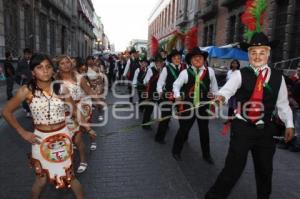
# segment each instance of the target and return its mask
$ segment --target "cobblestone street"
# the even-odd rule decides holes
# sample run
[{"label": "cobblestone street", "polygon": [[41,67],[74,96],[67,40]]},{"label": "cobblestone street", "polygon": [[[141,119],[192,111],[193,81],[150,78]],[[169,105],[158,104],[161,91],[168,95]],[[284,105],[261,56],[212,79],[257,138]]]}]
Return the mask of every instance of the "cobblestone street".
[{"label": "cobblestone street", "polygon": [[[98,136],[98,150],[88,153],[89,166],[87,171],[81,175],[77,175],[84,188],[87,199],[120,198],[141,198],[150,199],[154,198],[167,199],[190,199],[197,198],[202,199],[204,194],[212,184],[223,166],[228,146],[228,136],[224,137],[220,133],[223,124],[221,120],[212,120],[210,124],[211,134],[211,148],[215,163],[214,167],[209,165],[202,160],[198,135],[194,126],[190,134],[188,142],[185,146],[182,156],[183,162],[176,162],[171,155],[172,142],[178,127],[177,120],[172,120],[167,136],[167,145],[160,145],[154,142],[154,131],[145,131],[140,128],[124,133],[108,134],[119,129],[139,122],[139,120],[115,120],[110,113],[107,126],[97,128]],[[0,186],[1,191],[0,198],[11,199],[28,198],[34,178],[34,173],[30,168],[25,154],[30,152],[30,145],[26,143],[1,119],[0,160],[0,174],[2,182]],[[274,161],[273,192],[271,199],[300,199],[300,192],[298,188],[300,185],[299,154],[277,149]],[[251,199],[256,198],[256,193],[254,173],[250,154],[245,172],[231,194],[230,199]],[[70,191],[56,191],[53,186],[48,186],[42,194],[42,199],[70,199],[74,197]],[[15,113],[20,122],[29,129],[31,128],[31,119],[25,118],[23,111],[19,110]],[[114,99],[109,95],[107,102],[112,104]],[[78,165],[78,156],[75,155],[75,169]],[[86,143],[89,144],[88,137],[84,136]]]}]

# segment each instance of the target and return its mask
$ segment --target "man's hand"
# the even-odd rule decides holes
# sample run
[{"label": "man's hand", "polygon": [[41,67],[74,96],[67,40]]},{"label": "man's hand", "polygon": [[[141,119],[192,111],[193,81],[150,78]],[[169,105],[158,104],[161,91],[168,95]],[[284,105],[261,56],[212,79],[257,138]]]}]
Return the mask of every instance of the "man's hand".
[{"label": "man's hand", "polygon": [[161,92],[159,92],[159,99],[162,99],[163,95],[163,93]]},{"label": "man's hand", "polygon": [[290,141],[294,138],[294,128],[286,128],[285,132],[285,136],[284,137],[285,143],[289,142]]},{"label": "man's hand", "polygon": [[216,95],[218,96],[215,96],[214,100],[216,104],[216,105],[220,105],[224,104],[225,100],[225,97],[221,95]]},{"label": "man's hand", "polygon": [[175,98],[175,101],[182,101],[181,97],[177,97],[179,98]]}]

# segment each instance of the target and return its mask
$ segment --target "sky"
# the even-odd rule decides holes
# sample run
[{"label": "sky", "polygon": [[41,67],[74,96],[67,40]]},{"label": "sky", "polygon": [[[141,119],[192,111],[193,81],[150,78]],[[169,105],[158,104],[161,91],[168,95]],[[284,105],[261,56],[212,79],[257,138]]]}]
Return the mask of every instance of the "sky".
[{"label": "sky", "polygon": [[158,2],[158,0],[92,0],[97,15],[101,17],[102,22],[104,25],[104,30],[109,39],[115,46],[116,51],[124,51],[128,47],[129,43],[132,39],[148,39],[148,19],[155,6]]}]

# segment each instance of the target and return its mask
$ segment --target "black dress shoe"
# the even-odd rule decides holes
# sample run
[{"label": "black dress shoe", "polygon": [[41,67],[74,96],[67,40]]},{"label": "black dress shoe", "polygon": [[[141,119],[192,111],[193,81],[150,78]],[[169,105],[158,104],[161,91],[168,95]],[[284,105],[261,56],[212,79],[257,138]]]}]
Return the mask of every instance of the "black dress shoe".
[{"label": "black dress shoe", "polygon": [[146,130],[152,130],[152,127],[149,125],[143,125],[142,128]]},{"label": "black dress shoe", "polygon": [[214,165],[214,161],[210,155],[208,156],[204,156],[203,159],[208,163],[212,165]]},{"label": "black dress shoe", "polygon": [[209,192],[207,194],[206,192],[205,199],[219,199],[219,197],[218,197],[213,194]]},{"label": "black dress shoe", "polygon": [[295,152],[300,152],[300,148],[297,147],[293,145],[288,148],[290,150],[288,151]]},{"label": "black dress shoe", "polygon": [[172,154],[174,159],[178,161],[182,161],[181,156],[180,154]]},{"label": "black dress shoe", "polygon": [[166,142],[165,140],[159,140],[155,139],[155,143],[156,142],[163,145],[167,143]]}]

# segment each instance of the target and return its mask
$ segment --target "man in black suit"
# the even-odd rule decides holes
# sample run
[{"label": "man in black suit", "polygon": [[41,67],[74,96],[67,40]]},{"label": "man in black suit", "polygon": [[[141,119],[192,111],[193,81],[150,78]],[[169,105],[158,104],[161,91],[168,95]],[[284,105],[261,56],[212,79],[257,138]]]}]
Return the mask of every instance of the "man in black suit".
[{"label": "man in black suit", "polygon": [[[32,53],[31,49],[27,48],[26,47],[23,51],[23,57],[18,63],[16,72],[17,82],[19,85],[23,85],[28,83],[32,78],[32,76],[31,71],[29,66],[31,57],[32,57]],[[30,110],[28,105],[25,100],[22,104],[23,109],[27,110],[26,111],[26,116],[29,117],[30,117]]]}]

